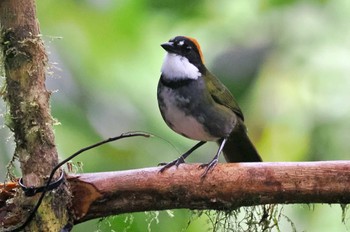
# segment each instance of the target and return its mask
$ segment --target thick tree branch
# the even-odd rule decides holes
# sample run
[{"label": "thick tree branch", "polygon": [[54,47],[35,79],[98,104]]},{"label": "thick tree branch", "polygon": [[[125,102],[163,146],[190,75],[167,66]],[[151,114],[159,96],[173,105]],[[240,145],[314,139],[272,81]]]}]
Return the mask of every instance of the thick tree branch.
[{"label": "thick tree branch", "polygon": [[[219,164],[204,179],[200,177],[204,170],[198,168],[199,164],[182,164],[177,168],[171,168],[159,174],[160,167],[111,172],[69,175],[67,179],[72,191],[73,203],[70,210],[75,224],[96,218],[132,212],[138,212],[154,210],[174,209],[178,208],[232,210],[242,206],[250,206],[262,204],[323,203],[333,203],[346,204],[350,203],[350,161],[323,161],[323,162],[267,163],[241,163]],[[15,218],[9,219],[2,212],[11,211],[12,205],[0,206],[0,222],[6,228],[14,223]],[[4,195],[0,195],[0,200],[10,200],[14,195],[16,185],[10,184]]]},{"label": "thick tree branch", "polygon": [[67,178],[72,188],[73,196],[73,210],[76,224],[94,218],[131,212],[180,208],[199,209],[233,209],[242,206],[283,203],[281,204],[300,203],[350,203],[350,161],[330,161],[325,162],[281,163],[242,163],[220,164],[208,175],[204,179],[200,177],[203,172],[196,164],[181,164],[178,169],[172,168],[163,173],[159,173],[159,168],[151,168],[113,172],[71,175]]}]

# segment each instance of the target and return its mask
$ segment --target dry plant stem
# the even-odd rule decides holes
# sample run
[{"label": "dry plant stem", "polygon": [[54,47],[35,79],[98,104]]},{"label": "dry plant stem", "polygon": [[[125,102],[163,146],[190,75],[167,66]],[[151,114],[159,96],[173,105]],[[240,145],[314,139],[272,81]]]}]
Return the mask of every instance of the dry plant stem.
[{"label": "dry plant stem", "polygon": [[[4,63],[6,79],[6,87],[3,98],[7,103],[11,120],[6,122],[9,127],[13,131],[16,145],[15,151],[15,155],[19,160],[25,186],[39,186],[44,185],[45,179],[52,169],[58,162],[58,158],[54,140],[54,136],[52,128],[53,121],[51,116],[49,102],[50,92],[46,90],[45,83],[45,75],[47,60],[44,46],[40,37],[39,25],[36,16],[36,10],[34,0],[0,0],[0,14],[2,50],[4,57]],[[45,213],[32,224],[28,231],[59,231],[59,226],[67,221],[67,206],[69,199],[66,192],[61,189],[60,198],[53,198],[43,202]],[[20,209],[25,205],[33,205],[36,201],[38,197],[26,198],[18,196],[17,202]],[[25,219],[26,213],[21,213]],[[20,224],[21,220],[17,222]]]},{"label": "dry plant stem", "polygon": [[291,203],[342,203],[346,204],[350,202],[350,161],[333,161],[327,162],[279,163],[241,163],[219,164],[204,178],[200,178],[204,170],[198,168],[199,164],[182,164],[177,168],[173,167],[161,173],[159,172],[160,168],[151,168],[113,172],[73,175],[69,176],[68,180],[72,187],[73,195],[73,209],[76,219],[75,223],[79,223],[90,219],[123,213],[181,208],[196,209],[225,209],[232,210],[241,206],[249,206],[262,204]]}]

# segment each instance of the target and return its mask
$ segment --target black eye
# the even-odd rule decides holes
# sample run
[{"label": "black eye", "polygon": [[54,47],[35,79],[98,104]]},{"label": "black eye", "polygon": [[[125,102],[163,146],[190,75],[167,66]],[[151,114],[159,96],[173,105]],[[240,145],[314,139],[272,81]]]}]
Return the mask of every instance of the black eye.
[{"label": "black eye", "polygon": [[192,47],[191,46],[187,46],[185,47],[186,51],[191,51],[192,49]]}]

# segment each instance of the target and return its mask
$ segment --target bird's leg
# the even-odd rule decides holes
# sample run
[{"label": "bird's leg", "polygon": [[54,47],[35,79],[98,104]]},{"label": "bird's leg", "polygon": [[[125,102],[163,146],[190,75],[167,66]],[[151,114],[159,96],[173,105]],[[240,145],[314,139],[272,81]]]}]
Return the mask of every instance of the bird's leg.
[{"label": "bird's leg", "polygon": [[227,140],[227,138],[224,138],[222,141],[216,154],[214,157],[209,163],[203,164],[200,165],[200,168],[202,168],[206,167],[206,169],[202,175],[200,176],[203,178],[207,175],[210,170],[215,167],[218,162],[218,160],[219,156],[222,151]]},{"label": "bird's leg", "polygon": [[185,153],[178,158],[171,162],[167,163],[161,163],[157,165],[166,165],[160,169],[160,172],[162,172],[167,169],[175,165],[176,165],[177,168],[180,165],[178,164],[184,163],[186,158],[195,150],[207,142],[205,141],[201,141],[199,142]]}]

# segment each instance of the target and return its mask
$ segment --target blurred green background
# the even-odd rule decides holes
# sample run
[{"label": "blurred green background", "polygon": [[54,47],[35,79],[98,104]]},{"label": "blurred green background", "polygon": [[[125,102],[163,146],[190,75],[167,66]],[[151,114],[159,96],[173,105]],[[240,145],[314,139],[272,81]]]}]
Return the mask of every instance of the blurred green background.
[{"label": "blurred green background", "polygon": [[[47,87],[54,92],[51,101],[52,113],[59,123],[55,128],[57,146],[61,160],[79,149],[103,139],[129,131],[140,130],[153,133],[170,142],[173,146],[161,139],[133,138],[116,142],[88,152],[73,161],[82,163],[84,172],[114,171],[154,166],[161,162],[172,161],[195,143],[172,132],[164,123],[158,110],[156,92],[164,52],[160,44],[177,35],[188,35],[198,39],[205,55],[207,65],[234,93],[245,115],[250,136],[265,161],[304,161],[349,159],[350,137],[350,0],[327,0],[219,0],[215,1],[183,0],[101,0],[69,1],[37,0],[37,8],[42,34],[50,59],[48,70]],[[190,212],[186,210],[176,210],[169,212],[139,213],[114,217],[99,223],[96,219],[76,226],[73,231],[123,231],[127,227],[131,227],[126,231],[206,231],[210,226],[205,216],[198,218],[187,228]],[[341,206],[317,205],[313,208],[301,205],[285,206],[284,212],[295,224],[298,231],[347,231],[350,227],[350,214],[345,224],[341,222]],[[5,179],[5,166],[12,157],[14,145],[11,134],[5,126],[0,131],[0,179]],[[208,162],[218,147],[212,143],[197,151],[188,158],[188,162]],[[282,231],[292,231],[288,223],[282,223]],[[5,116],[6,108],[1,101],[0,113]]]}]

